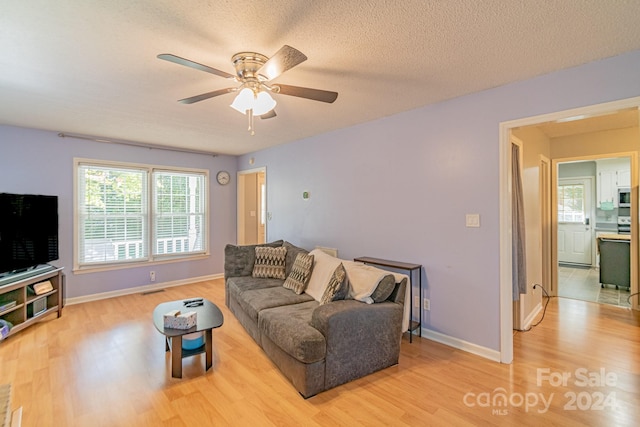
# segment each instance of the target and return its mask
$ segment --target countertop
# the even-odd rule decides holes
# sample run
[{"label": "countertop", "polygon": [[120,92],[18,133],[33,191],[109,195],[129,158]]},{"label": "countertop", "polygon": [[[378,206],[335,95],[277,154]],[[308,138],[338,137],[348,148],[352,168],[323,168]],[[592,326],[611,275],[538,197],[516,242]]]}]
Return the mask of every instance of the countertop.
[{"label": "countertop", "polygon": [[630,237],[632,237],[628,234],[618,234],[612,233],[610,234],[601,234],[596,238],[598,239],[619,240],[625,240],[630,241]]}]

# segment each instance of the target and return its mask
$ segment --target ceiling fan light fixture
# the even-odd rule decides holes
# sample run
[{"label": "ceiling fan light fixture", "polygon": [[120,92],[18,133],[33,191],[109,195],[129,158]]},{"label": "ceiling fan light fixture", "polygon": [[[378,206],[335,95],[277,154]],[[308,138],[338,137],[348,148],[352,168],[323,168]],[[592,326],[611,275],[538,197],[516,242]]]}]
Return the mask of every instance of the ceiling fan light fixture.
[{"label": "ceiling fan light fixture", "polygon": [[308,59],[304,54],[291,46],[285,45],[270,58],[259,53],[249,51],[236,53],[231,59],[236,71],[235,76],[224,71],[184,58],[171,54],[160,54],[157,58],[194,69],[210,73],[224,78],[234,80],[239,86],[221,89],[178,100],[184,104],[191,104],[230,93],[237,93],[230,106],[237,111],[247,116],[249,124],[249,131],[253,136],[253,119],[256,115],[263,119],[269,119],[277,116],[274,109],[277,103],[271,96],[269,92],[279,93],[284,95],[330,103],[336,100],[338,93],[316,89],[280,84],[271,86],[269,82],[278,76]]},{"label": "ceiling fan light fixture", "polygon": [[274,109],[277,103],[267,92],[262,91],[257,94],[253,108],[253,114],[260,116]]},{"label": "ceiling fan light fixture", "polygon": [[253,90],[245,87],[245,88],[241,90],[235,98],[233,102],[230,106],[241,113],[246,115],[246,111],[252,109],[255,103]]},{"label": "ceiling fan light fixture", "polygon": [[244,87],[238,94],[231,105],[231,107],[245,115],[248,110],[253,110],[253,114],[260,116],[272,110],[276,105],[276,101],[267,92],[261,91],[256,94],[251,88]]}]

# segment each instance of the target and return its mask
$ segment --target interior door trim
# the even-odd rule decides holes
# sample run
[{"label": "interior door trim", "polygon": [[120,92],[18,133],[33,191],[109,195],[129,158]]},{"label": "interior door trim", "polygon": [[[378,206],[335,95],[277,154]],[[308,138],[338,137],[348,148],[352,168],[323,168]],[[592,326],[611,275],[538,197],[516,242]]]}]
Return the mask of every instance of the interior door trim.
[{"label": "interior door trim", "polygon": [[[243,209],[244,191],[245,193],[244,182],[241,178],[242,176],[257,173],[263,172],[265,176],[265,183],[266,187],[265,198],[266,211],[268,212],[268,183],[267,166],[239,171],[237,173],[237,188],[236,231],[236,240],[237,244],[242,244],[244,233],[243,224],[244,226],[244,221],[242,217]],[[268,241],[268,213],[267,215],[267,221],[265,221],[265,240]]]},{"label": "interior door trim", "polygon": [[[511,207],[511,181],[510,177],[511,163],[510,157],[511,149],[511,130],[519,127],[534,125],[580,115],[604,114],[626,108],[640,109],[640,96],[613,101],[587,105],[582,107],[550,112],[518,119],[500,122],[498,126],[499,176],[499,265],[499,340],[500,362],[505,363],[512,363],[513,359],[513,306],[511,280],[512,276],[511,265],[511,228],[512,224]],[[633,156],[631,164],[633,185],[632,190],[632,216],[636,219],[632,225],[632,236],[636,241],[632,248],[632,256],[636,262],[632,263],[632,274],[635,279],[637,292],[637,273],[638,252],[636,248],[638,236],[638,185],[637,156]],[[637,311],[640,307],[640,296],[636,296],[632,301],[632,307]]]}]

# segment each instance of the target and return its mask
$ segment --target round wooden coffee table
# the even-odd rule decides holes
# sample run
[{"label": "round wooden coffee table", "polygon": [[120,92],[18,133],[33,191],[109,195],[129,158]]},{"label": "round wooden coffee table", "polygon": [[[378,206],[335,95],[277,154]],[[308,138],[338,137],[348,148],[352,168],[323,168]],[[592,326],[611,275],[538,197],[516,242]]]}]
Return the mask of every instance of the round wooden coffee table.
[{"label": "round wooden coffee table", "polygon": [[[153,319],[154,325],[159,332],[166,336],[165,347],[165,351],[171,351],[171,359],[172,377],[177,378],[182,378],[182,358],[191,356],[202,353],[206,353],[206,372],[212,365],[212,329],[222,326],[224,319],[223,315],[219,308],[211,302],[203,298],[196,297],[183,300],[172,301],[159,304],[153,311]],[[179,310],[183,313],[193,311],[197,313],[196,325],[188,329],[183,329],[164,328],[164,314],[173,310]],[[196,349],[188,350],[182,348],[182,336],[197,332],[204,332],[204,344]]]}]

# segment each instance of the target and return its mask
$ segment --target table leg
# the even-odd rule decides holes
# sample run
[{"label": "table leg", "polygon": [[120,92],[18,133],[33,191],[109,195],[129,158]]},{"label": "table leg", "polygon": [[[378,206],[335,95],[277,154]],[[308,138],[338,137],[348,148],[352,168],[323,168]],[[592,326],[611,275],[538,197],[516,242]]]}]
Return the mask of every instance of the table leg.
[{"label": "table leg", "polygon": [[182,378],[182,336],[175,336],[171,338],[171,361],[172,377],[177,378]]},{"label": "table leg", "polygon": [[206,363],[206,370],[210,369],[212,365],[212,329],[209,329],[205,331],[205,343]]},{"label": "table leg", "polygon": [[409,331],[409,337],[410,343],[412,343],[413,329],[413,275],[411,271],[410,273],[409,279],[410,293],[409,303],[410,305],[409,328],[408,333]]}]

